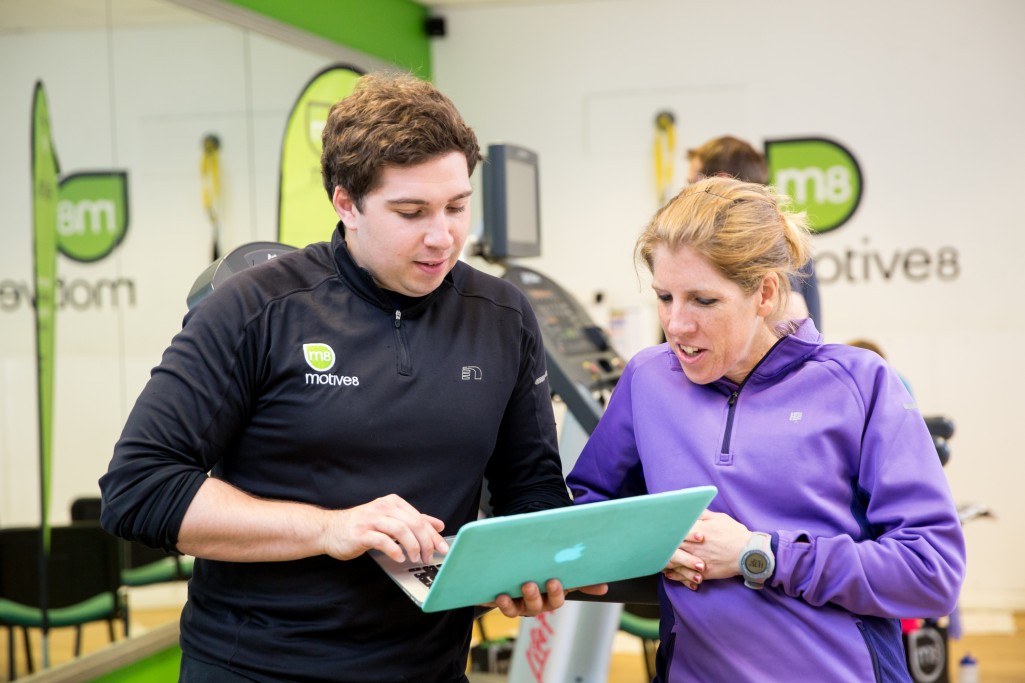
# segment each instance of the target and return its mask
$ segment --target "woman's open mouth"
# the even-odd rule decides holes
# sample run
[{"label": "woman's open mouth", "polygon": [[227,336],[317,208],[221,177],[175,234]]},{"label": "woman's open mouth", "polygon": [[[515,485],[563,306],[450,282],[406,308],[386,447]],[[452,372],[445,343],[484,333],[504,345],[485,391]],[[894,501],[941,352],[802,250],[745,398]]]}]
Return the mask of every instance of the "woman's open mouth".
[{"label": "woman's open mouth", "polygon": [[701,353],[702,349],[695,347],[683,345],[682,344],[677,346],[685,356],[689,358],[695,358]]}]

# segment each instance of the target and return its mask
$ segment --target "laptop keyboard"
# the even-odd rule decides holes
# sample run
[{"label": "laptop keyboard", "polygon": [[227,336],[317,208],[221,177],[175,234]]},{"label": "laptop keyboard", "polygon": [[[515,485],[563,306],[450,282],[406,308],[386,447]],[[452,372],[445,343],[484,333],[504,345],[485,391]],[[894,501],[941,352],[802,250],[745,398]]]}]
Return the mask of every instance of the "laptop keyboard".
[{"label": "laptop keyboard", "polygon": [[428,565],[411,568],[407,571],[412,572],[415,578],[416,578],[427,587],[431,586],[441,566],[439,563],[434,565]]}]

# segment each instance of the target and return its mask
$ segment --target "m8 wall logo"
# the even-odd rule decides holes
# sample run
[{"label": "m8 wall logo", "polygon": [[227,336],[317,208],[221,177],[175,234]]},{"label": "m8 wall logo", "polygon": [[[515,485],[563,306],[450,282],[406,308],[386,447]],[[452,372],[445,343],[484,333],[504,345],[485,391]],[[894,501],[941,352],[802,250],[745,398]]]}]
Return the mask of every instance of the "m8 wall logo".
[{"label": "m8 wall logo", "polygon": [[839,143],[822,138],[798,138],[800,139],[771,140],[765,142],[765,156],[771,184],[779,191],[793,199],[795,210],[807,212],[810,228],[818,233],[834,230],[844,224],[854,213],[861,199],[863,184],[861,170],[853,154]]},{"label": "m8 wall logo", "polygon": [[310,385],[351,386],[359,386],[359,378],[355,376],[348,376],[331,374],[327,372],[334,367],[336,360],[336,355],[334,351],[329,345],[322,343],[304,343],[302,347],[304,358],[308,366],[317,372],[313,373],[305,373],[305,384]]},{"label": "m8 wall logo", "polygon": [[73,173],[61,179],[58,191],[57,216],[58,249],[61,253],[75,261],[93,262],[108,256],[127,234],[128,218],[127,173],[113,172]]},{"label": "m8 wall logo", "polygon": [[[816,234],[838,229],[851,218],[861,202],[864,186],[862,171],[853,154],[840,143],[823,138],[796,138],[767,141],[764,147],[770,182],[779,192],[793,199],[793,208],[807,213],[809,226]],[[869,238],[864,236],[861,246],[844,248],[839,251],[816,251],[814,267],[820,284],[868,282],[887,282],[899,279],[915,282],[934,280],[950,282],[959,278],[961,270],[958,249],[949,245],[934,247],[918,246],[899,248],[889,254],[870,247]]]},{"label": "m8 wall logo", "polygon": [[[75,172],[60,179],[57,190],[56,245],[59,253],[72,260],[84,263],[95,263],[110,255],[126,236],[129,222],[128,184],[127,173],[122,171]],[[136,303],[136,282],[128,277],[102,276],[94,279],[58,277],[55,286],[56,305],[58,309],[85,311],[107,308],[134,307]],[[13,312],[34,306],[36,295],[31,281],[0,278],[0,313]]]}]

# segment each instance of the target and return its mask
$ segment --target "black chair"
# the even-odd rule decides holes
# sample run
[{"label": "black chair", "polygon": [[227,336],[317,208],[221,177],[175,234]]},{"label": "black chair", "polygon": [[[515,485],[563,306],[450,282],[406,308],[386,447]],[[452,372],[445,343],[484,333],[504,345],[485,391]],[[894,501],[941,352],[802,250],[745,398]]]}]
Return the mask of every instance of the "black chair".
[{"label": "black chair", "polygon": [[[187,580],[192,576],[192,559],[176,553],[170,553],[135,542],[123,541],[122,557],[124,562],[121,573],[123,586],[137,587],[172,581]],[[79,497],[72,502],[70,511],[72,523],[99,523],[101,509],[101,499],[97,497]]]},{"label": "black chair", "polygon": [[99,522],[102,508],[102,499],[99,497],[81,497],[73,500],[70,509],[71,522]]},{"label": "black chair", "polygon": [[[53,526],[46,570],[47,575],[46,618],[48,628],[76,627],[74,655],[81,655],[82,625],[96,621],[106,621],[111,642],[116,639],[114,621],[128,617],[120,599],[120,555],[116,539],[97,526]],[[27,629],[44,627],[40,597],[41,553],[41,535],[38,527],[0,529],[0,624],[8,628],[9,680],[15,679],[15,629],[20,627],[23,633],[29,674],[34,670]]]},{"label": "black chair", "polygon": [[[121,587],[137,587],[175,581],[183,581],[191,578],[194,560],[177,553],[169,553],[159,549],[150,548],[142,543],[118,539],[121,559],[120,570]],[[72,501],[70,512],[73,525],[85,525],[98,527],[102,504],[101,497],[81,497]],[[121,598],[124,609],[124,624],[126,638],[130,633],[130,614],[127,591],[122,591]]]},{"label": "black chair", "polygon": [[924,419],[927,427],[932,437],[942,466],[946,465],[950,457],[950,449],[948,441],[953,435],[955,430],[954,424],[951,419],[943,416],[925,416]]}]

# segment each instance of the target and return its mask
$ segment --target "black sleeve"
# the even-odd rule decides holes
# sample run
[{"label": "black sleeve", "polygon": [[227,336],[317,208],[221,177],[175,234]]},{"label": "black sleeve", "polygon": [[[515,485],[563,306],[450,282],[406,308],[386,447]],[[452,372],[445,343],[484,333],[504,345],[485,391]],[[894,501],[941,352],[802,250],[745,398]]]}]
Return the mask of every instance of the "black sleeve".
[{"label": "black sleeve", "polygon": [[227,290],[213,295],[186,316],[184,328],[172,341],[132,409],[105,475],[99,480],[103,503],[101,526],[114,535],[170,551],[175,549],[180,524],[192,499],[248,415],[248,398],[252,393],[254,365],[245,360],[256,355],[246,337],[239,298]]},{"label": "black sleeve", "polygon": [[500,427],[497,443],[486,470],[491,504],[497,516],[567,506],[571,504],[558,451],[557,436],[544,350],[540,332],[532,310],[524,296],[523,301],[523,326],[520,339],[521,357],[519,375]]}]

